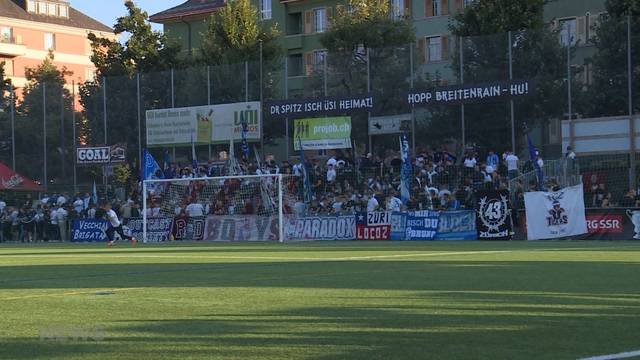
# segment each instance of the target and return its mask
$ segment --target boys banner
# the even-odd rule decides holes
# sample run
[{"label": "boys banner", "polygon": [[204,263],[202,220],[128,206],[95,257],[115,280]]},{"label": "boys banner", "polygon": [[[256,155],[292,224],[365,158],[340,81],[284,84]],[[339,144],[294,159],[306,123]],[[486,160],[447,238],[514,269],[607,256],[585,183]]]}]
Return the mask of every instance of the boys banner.
[{"label": "boys banner", "polygon": [[487,191],[480,191],[476,192],[476,208],[477,220],[478,240],[510,240],[512,236],[512,224],[510,215],[509,190],[489,190]]},{"label": "boys banner", "polygon": [[356,238],[355,230],[356,228],[354,215],[340,216],[314,216],[298,217],[291,215],[287,215],[285,219],[285,233],[284,235],[286,240],[352,240]]},{"label": "boys banner", "polygon": [[299,151],[301,145],[303,150],[315,150],[351,148],[351,117],[334,117],[332,118],[303,119],[295,120],[294,127],[294,150]]},{"label": "boys banner", "polygon": [[252,216],[208,216],[205,223],[203,241],[276,241],[279,239],[278,218],[274,217]]},{"label": "boys banner", "polygon": [[242,118],[247,125],[246,140],[261,140],[261,109],[260,102],[241,102],[238,103],[178,108],[149,110],[146,112],[147,146],[178,145],[184,145],[194,143],[199,144],[222,143],[227,144],[230,139],[241,140],[243,131]]},{"label": "boys banner", "polygon": [[584,203],[583,184],[566,188],[556,192],[525,192],[526,223],[527,221],[527,236],[529,240],[552,239],[585,234],[588,232]]}]

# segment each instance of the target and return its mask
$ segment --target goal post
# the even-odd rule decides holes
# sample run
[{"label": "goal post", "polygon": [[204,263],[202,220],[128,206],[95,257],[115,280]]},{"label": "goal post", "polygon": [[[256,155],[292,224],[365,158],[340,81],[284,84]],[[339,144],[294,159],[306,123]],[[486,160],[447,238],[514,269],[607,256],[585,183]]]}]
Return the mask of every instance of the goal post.
[{"label": "goal post", "polygon": [[283,174],[267,174],[193,178],[167,179],[154,179],[144,180],[142,184],[142,242],[164,241],[162,239],[180,240],[229,241],[275,241],[284,242],[285,215],[283,189]]}]

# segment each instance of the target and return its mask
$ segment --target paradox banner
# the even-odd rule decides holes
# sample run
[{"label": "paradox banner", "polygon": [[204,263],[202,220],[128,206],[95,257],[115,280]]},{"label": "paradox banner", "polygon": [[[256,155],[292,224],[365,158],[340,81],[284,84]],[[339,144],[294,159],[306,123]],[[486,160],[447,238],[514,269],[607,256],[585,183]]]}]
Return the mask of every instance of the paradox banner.
[{"label": "paradox banner", "polygon": [[512,228],[510,215],[509,190],[491,190],[489,191],[480,191],[476,192],[476,201],[477,227],[479,240],[510,240],[512,236]]},{"label": "paradox banner", "polygon": [[117,163],[122,163],[126,162],[126,144],[117,144],[112,146],[88,147],[80,147],[76,149],[76,165],[105,165]]},{"label": "paradox banner", "polygon": [[431,90],[414,91],[407,93],[407,102],[409,106],[449,105],[478,102],[490,102],[532,95],[534,91],[533,83],[528,80],[514,80],[512,81],[499,81],[490,83],[476,84],[468,84],[443,87],[438,87]]},{"label": "paradox banner", "polygon": [[297,99],[268,102],[265,105],[265,113],[272,119],[316,117],[331,115],[350,114],[357,112],[361,112],[372,111],[374,104],[374,98],[372,94],[361,94],[359,95],[350,95],[339,97],[327,97],[308,99]]},{"label": "paradox banner", "polygon": [[285,238],[288,240],[353,240],[356,236],[355,218],[353,215],[339,216],[313,216],[297,217],[289,214],[285,219]]}]

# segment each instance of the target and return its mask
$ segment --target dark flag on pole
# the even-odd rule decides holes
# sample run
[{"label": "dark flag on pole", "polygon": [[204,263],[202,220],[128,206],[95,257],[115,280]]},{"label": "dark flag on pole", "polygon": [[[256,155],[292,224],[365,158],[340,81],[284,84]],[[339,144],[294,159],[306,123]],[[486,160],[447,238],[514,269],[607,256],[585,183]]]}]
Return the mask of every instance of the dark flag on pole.
[{"label": "dark flag on pole", "polygon": [[247,138],[248,126],[244,115],[244,111],[240,111],[240,120],[242,128],[242,138],[241,149],[245,160],[249,158],[249,147],[247,142]]}]

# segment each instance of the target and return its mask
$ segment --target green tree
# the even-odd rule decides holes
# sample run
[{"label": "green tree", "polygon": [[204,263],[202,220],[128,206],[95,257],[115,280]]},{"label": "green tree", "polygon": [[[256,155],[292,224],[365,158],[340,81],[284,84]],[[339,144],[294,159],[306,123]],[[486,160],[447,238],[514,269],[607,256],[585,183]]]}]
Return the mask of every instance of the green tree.
[{"label": "green tree", "polygon": [[[65,67],[59,68],[53,63],[54,57],[50,52],[41,65],[31,68],[25,68],[25,75],[27,82],[23,90],[23,97],[17,109],[19,117],[16,121],[16,140],[17,166],[19,171],[32,178],[43,180],[43,174],[44,160],[43,155],[44,137],[43,126],[46,125],[47,161],[48,179],[50,183],[59,184],[70,184],[70,170],[73,163],[73,141],[70,140],[72,132],[71,112],[73,99],[70,93],[65,87],[66,83],[65,77],[71,76],[72,72]],[[44,119],[46,113],[46,124]]]},{"label": "green tree", "polygon": [[[640,31],[640,22],[636,16],[640,14],[640,0],[608,0],[605,4],[608,15],[595,30],[596,34],[593,42],[597,50],[590,60],[593,68],[593,82],[588,90],[588,116],[594,117],[623,115],[628,113],[628,82],[627,21],[631,15],[631,40],[632,52],[640,47],[640,39],[637,35]],[[632,76],[634,113],[638,111],[638,94],[640,87],[638,71],[634,69]]]},{"label": "green tree", "polygon": [[11,164],[11,133],[10,114],[9,114],[11,106],[11,81],[6,77],[5,70],[5,62],[0,62],[0,155],[0,162],[3,162],[7,164]]},{"label": "green tree", "polygon": [[[107,132],[106,137],[108,143],[126,143],[128,148],[128,158],[138,160],[138,110],[137,73],[141,73],[141,115],[144,119],[144,109],[171,107],[171,85],[169,69],[183,66],[188,59],[180,58],[180,46],[170,43],[165,35],[152,29],[147,13],[130,1],[126,1],[124,5],[127,11],[126,15],[118,18],[114,26],[114,35],[128,37],[124,43],[106,38],[100,38],[92,33],[88,35],[92,48],[91,60],[97,68],[95,81],[87,82],[81,86],[80,97],[90,133],[87,140],[91,144],[104,144],[105,101],[106,105]],[[141,132],[144,145],[144,120]]]},{"label": "green tree", "polygon": [[[320,41],[326,51],[326,79],[324,65],[317,59],[312,59],[311,70],[312,80],[306,90],[306,96],[321,96],[326,82],[328,95],[365,93],[369,89],[376,97],[376,107],[372,115],[385,115],[408,111],[403,101],[402,92],[409,90],[409,45],[415,41],[414,30],[408,17],[394,17],[388,0],[350,0],[348,6],[338,6],[328,31],[321,36]],[[361,145],[366,142],[367,122],[364,116],[354,116],[352,134]]]},{"label": "green tree", "polygon": [[[535,95],[515,101],[515,119],[516,141],[522,144],[523,122],[538,125],[545,130],[550,120],[562,118],[566,108],[566,78],[567,60],[566,49],[559,43],[559,32],[544,24],[543,13],[546,0],[484,0],[474,2],[463,11],[454,16],[450,28],[454,36],[462,41],[462,55],[460,51],[460,42],[455,43],[452,59],[452,69],[458,80],[463,76],[465,83],[478,83],[509,79],[509,65],[508,54],[511,47],[514,79],[529,79],[535,82]],[[467,144],[476,144],[487,149],[502,151],[510,149],[510,142],[504,140],[511,138],[509,102],[498,102],[491,104],[469,104],[465,110]],[[444,117],[431,124],[437,128],[445,127],[451,118]],[[460,64],[460,54],[463,59],[462,75]],[[452,113],[456,113],[459,119],[458,109],[450,109]],[[547,132],[542,130],[543,143]],[[508,32],[513,34],[509,44]],[[575,89],[579,88],[574,77]]]}]

